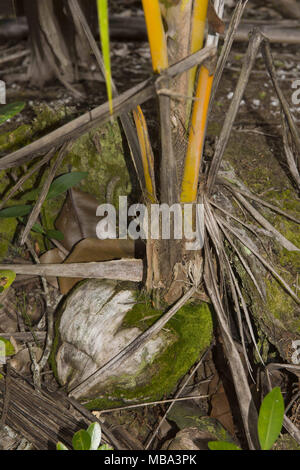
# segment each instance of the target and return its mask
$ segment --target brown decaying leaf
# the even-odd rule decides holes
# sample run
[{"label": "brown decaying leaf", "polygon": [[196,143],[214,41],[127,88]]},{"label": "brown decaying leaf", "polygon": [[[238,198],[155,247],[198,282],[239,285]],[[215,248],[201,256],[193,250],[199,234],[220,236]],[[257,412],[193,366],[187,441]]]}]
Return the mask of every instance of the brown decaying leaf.
[{"label": "brown decaying leaf", "polygon": [[209,25],[212,29],[214,33],[216,33],[223,34],[225,30],[225,23],[221,20],[216,12],[213,4],[211,0],[208,3],[208,5],[207,16]]},{"label": "brown decaying leaf", "polygon": [[[86,238],[78,243],[70,255],[66,258],[65,263],[94,262],[106,261],[124,258],[135,258],[135,242],[132,240],[124,240],[112,239],[102,240],[95,238]],[[77,278],[59,278],[59,284],[62,294],[68,293],[74,285],[83,279]]]},{"label": "brown decaying leaf", "polygon": [[[41,264],[55,264],[60,263],[64,261],[65,257],[62,253],[58,248],[53,248],[55,249],[49,250],[43,254],[41,256],[39,259]],[[46,278],[48,283],[52,286],[57,289],[59,288],[58,281],[56,277],[54,277],[50,276]]]},{"label": "brown decaying leaf", "polygon": [[219,377],[217,373],[210,384],[210,391],[214,391],[211,397],[211,411],[210,416],[217,419],[230,434],[234,437],[235,431],[230,405],[228,398],[223,385]]},{"label": "brown decaying leaf", "polygon": [[[27,375],[30,374],[31,359],[29,350],[30,349],[26,348],[21,350],[11,359],[11,365],[15,370],[21,374]],[[42,353],[43,352],[41,348],[35,347],[33,349],[36,355],[38,361],[39,360],[41,359]]]},{"label": "brown decaying leaf", "polygon": [[69,252],[75,244],[84,238],[92,237],[96,237],[96,226],[100,219],[96,215],[96,211],[99,203],[95,197],[89,194],[74,188],[72,188],[69,192],[58,218],[55,224],[57,229],[65,235],[62,244]]}]

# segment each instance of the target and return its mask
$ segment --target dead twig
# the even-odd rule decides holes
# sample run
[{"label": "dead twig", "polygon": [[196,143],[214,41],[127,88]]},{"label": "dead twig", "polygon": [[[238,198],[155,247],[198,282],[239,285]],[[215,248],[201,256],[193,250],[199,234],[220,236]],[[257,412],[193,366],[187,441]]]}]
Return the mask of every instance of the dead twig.
[{"label": "dead twig", "polygon": [[71,146],[71,142],[67,141],[63,146],[60,151],[58,156],[55,162],[50,170],[49,174],[42,188],[41,192],[29,217],[21,239],[21,245],[23,245],[26,241],[30,231],[31,230],[39,215],[42,206],[46,198],[51,184],[59,167],[61,166],[62,162]]},{"label": "dead twig", "polygon": [[[155,406],[157,405],[169,403],[182,401],[200,399],[205,399],[209,397],[209,395],[196,395],[194,396],[190,396],[175,398],[157,401],[137,404],[125,406],[124,407],[112,408],[99,411],[101,415],[107,413],[126,410],[131,409],[148,406]],[[193,375],[195,372],[194,370]]]},{"label": "dead twig", "polygon": [[54,264],[43,264],[35,265],[23,264],[19,265],[15,264],[4,264],[0,265],[0,269],[11,269],[17,274],[36,275],[48,277],[49,276],[60,277],[83,278],[90,279],[94,278],[101,279],[107,279],[124,280],[136,282],[141,282],[143,279],[143,261],[138,259],[123,259],[121,260],[100,262],[78,263]]},{"label": "dead twig", "polygon": [[249,79],[250,74],[252,69],[260,46],[263,39],[262,34],[258,31],[254,31],[250,39],[246,55],[245,56],[244,61],[238,83],[223,125],[220,136],[216,145],[215,153],[211,163],[207,179],[207,188],[209,193],[211,192],[214,186],[221,163],[224,153],[226,147],[229,139],[233,124],[237,115],[242,98]]},{"label": "dead twig", "polygon": [[[38,156],[47,152],[53,147],[58,147],[68,140],[76,139],[87,132],[92,128],[109,121],[111,118],[109,103],[108,102],[99,106],[41,138],[14,152],[1,158],[0,161],[0,170],[18,166],[33,159]],[[113,117],[130,111],[140,104],[155,96],[156,91],[155,86],[155,79],[149,79],[132,88],[113,99]],[[200,50],[174,65],[165,71],[168,77],[173,77],[188,70],[201,63],[205,60],[212,57],[216,54],[216,49],[212,47]]]},{"label": "dead twig", "polygon": [[0,65],[5,64],[3,63],[14,61],[27,56],[30,54],[30,51],[26,49],[21,51],[20,51],[10,55],[2,57],[0,60]]},{"label": "dead twig", "polygon": [[28,171],[22,176],[10,190],[6,196],[4,198],[0,204],[0,209],[2,209],[6,203],[10,200],[19,189],[21,189],[23,184],[35,173],[44,165],[51,159],[56,149],[52,149],[39,161]]}]

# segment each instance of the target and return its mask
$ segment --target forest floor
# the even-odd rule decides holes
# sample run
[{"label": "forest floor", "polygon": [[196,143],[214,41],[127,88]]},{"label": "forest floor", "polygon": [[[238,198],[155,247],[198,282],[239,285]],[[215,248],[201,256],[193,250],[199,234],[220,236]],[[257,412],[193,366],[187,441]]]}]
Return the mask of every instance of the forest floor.
[{"label": "forest floor", "polygon": [[[280,105],[263,61],[259,53],[235,123],[226,157],[234,168],[237,176],[253,191],[261,196],[273,191],[283,192],[290,189],[291,184],[283,150],[281,135]],[[105,82],[87,81],[80,83],[79,88],[84,94],[84,99],[79,100],[57,82],[48,84],[41,90],[14,79],[26,70],[28,62],[27,56],[18,62],[4,64],[0,70],[0,78],[7,82],[7,102],[26,101],[24,111],[1,126],[1,133],[12,132],[21,125],[30,124],[36,117],[36,109],[45,104],[55,111],[65,107],[73,118],[107,101]],[[207,396],[207,398],[183,401],[185,408],[181,413],[201,417],[209,417],[217,420],[233,438],[243,441],[240,431],[232,382],[226,370],[225,360],[218,344],[210,351],[190,383],[185,389],[184,396]],[[112,41],[111,49],[112,76],[120,93],[152,76],[149,43],[141,41],[130,42]],[[233,47],[220,84],[209,121],[206,154],[208,159],[216,137],[219,133],[233,95],[247,47],[247,43],[234,43]],[[168,408],[167,403],[158,405],[102,414],[96,410],[94,415],[111,425],[122,425],[141,444],[145,443]],[[292,103],[292,96],[295,90],[292,86],[295,81],[300,79],[300,45],[272,44],[272,51],[279,81],[295,120],[300,130],[300,106]],[[41,333],[46,327],[41,320],[44,308],[43,291],[39,279],[26,280],[18,278],[12,295],[18,299],[19,309],[23,298],[30,298],[24,313]],[[151,135],[154,152],[159,149],[158,134],[159,127],[155,100],[150,100],[143,107]],[[161,448],[166,441],[174,437],[180,428],[174,407],[171,418],[165,421],[154,443],[155,448]],[[250,0],[245,12],[244,19],[274,21],[282,18],[279,14],[264,6],[258,8]],[[127,2],[112,2],[112,14],[122,15],[125,22],[127,16],[142,15],[139,1],[127,0]],[[30,377],[30,361],[28,351],[22,342],[17,342],[18,349],[22,352],[14,364],[18,372]],[[19,328],[13,307],[1,313],[0,334]],[[29,261],[31,256],[14,249],[5,258],[5,262]],[[286,396],[292,396],[297,380],[287,373],[283,379]],[[18,52],[27,47],[26,41],[15,43],[12,39],[10,44],[0,44],[0,53],[14,47]],[[20,437],[2,436],[2,447],[18,447]],[[47,365],[45,383],[51,388],[59,388]],[[280,360],[274,348],[270,345],[270,354]],[[52,296],[57,297],[58,293],[51,287]],[[233,8],[227,8],[227,17],[231,14]],[[284,448],[284,438],[277,448]],[[46,128],[41,132],[45,133],[50,129]]]}]

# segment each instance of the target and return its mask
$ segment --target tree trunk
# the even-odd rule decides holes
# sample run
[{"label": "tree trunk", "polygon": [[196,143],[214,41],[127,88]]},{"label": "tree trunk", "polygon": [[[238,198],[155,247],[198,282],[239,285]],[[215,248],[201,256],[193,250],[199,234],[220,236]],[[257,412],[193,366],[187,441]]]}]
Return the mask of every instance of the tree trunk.
[{"label": "tree trunk", "polygon": [[[189,100],[185,99],[180,100],[160,95],[159,99],[161,124],[162,154],[160,172],[160,202],[170,206],[180,202],[180,197],[188,135],[188,126],[191,108]],[[172,239],[175,220],[173,220],[171,225],[171,240],[165,240],[151,241],[149,262],[153,262],[154,280],[154,288],[160,286],[160,295],[167,304],[172,304],[181,297],[189,281],[187,268],[190,261],[198,259],[197,263],[199,266],[200,251],[186,251],[184,237],[180,240]],[[181,2],[173,0],[172,6],[165,7],[161,2],[162,13],[167,27],[167,41],[169,66],[179,61],[189,55],[190,51],[192,20],[192,13],[193,1],[189,0],[183,10]],[[184,97],[193,92],[189,88],[189,72],[182,74],[174,80],[162,84],[162,88],[166,88],[176,95]]]},{"label": "tree trunk", "polygon": [[78,80],[78,65],[79,61],[86,65],[89,61],[89,51],[81,40],[79,40],[74,25],[71,13],[70,14],[66,0],[49,0],[45,1],[33,0],[23,0],[23,5],[25,14],[28,20],[29,28],[29,37],[31,52],[31,64],[28,73],[31,84],[41,87],[47,82],[55,78],[61,81],[65,86],[69,87]]}]

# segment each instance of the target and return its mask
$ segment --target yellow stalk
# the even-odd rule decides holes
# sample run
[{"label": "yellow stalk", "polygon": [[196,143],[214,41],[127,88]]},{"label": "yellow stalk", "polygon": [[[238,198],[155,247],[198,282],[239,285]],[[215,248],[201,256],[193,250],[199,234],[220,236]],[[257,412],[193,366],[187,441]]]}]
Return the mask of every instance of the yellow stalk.
[{"label": "yellow stalk", "polygon": [[164,29],[161,14],[160,8],[158,0],[142,0],[149,42],[152,60],[153,71],[159,73],[163,70],[168,67],[168,60],[167,47]]},{"label": "yellow stalk", "polygon": [[211,91],[213,80],[213,76],[204,65],[200,69],[194,105],[192,114],[190,131],[183,178],[181,197],[181,202],[186,203],[191,203],[196,201],[199,176],[200,165],[205,136],[207,115]]},{"label": "yellow stalk", "polygon": [[133,111],[133,114],[137,131],[138,137],[142,158],[144,173],[147,196],[153,204],[156,200],[155,194],[154,165],[154,160],[147,127],[146,120],[139,105],[136,110]]},{"label": "yellow stalk", "polygon": [[[190,52],[191,54],[201,49],[203,46],[205,30],[205,25],[207,13],[208,4],[208,0],[195,0],[193,10],[192,27],[191,31]],[[187,96],[192,96],[193,95],[195,79],[197,67],[195,67],[189,71],[188,85],[188,89]],[[189,116],[191,104],[188,100],[188,109],[187,116]]]}]

